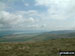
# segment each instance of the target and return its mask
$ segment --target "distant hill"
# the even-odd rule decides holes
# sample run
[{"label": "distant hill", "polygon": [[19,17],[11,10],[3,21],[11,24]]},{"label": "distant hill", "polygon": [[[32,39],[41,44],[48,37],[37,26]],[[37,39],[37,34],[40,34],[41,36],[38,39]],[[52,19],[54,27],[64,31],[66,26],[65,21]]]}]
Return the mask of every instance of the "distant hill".
[{"label": "distant hill", "polygon": [[56,34],[62,34],[71,33],[75,32],[75,30],[60,30],[56,31],[52,31],[47,33]]},{"label": "distant hill", "polygon": [[8,30],[4,31],[0,31],[0,37],[2,37],[8,35],[14,35],[19,34],[17,35],[22,34],[35,34],[47,32],[48,31],[36,30],[17,30],[19,31],[15,30]]},{"label": "distant hill", "polygon": [[75,33],[71,33],[61,34],[56,34],[44,33],[45,34],[41,34],[32,39],[28,40],[30,41],[30,40],[34,41],[32,40],[36,41],[40,41],[45,40],[53,39],[66,38],[75,38]]},{"label": "distant hill", "polygon": [[25,34],[13,34],[4,36],[0,38],[0,42],[21,42],[25,41],[26,42],[30,42],[41,41],[45,40],[43,41],[51,39],[64,38],[75,38],[75,31],[68,30],[70,31],[66,30],[68,31],[57,31],[49,32],[39,33]]}]

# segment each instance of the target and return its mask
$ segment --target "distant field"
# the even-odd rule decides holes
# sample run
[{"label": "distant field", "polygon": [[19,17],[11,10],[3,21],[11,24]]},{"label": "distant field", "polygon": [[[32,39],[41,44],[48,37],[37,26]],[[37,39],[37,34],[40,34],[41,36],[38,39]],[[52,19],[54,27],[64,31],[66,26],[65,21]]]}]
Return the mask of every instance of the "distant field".
[{"label": "distant field", "polygon": [[51,39],[55,39],[64,38],[75,38],[75,33],[62,34],[53,34],[47,33],[44,33],[40,34],[18,34],[8,35],[1,37],[0,38],[0,42],[30,42],[43,41]]},{"label": "distant field", "polygon": [[66,51],[64,50],[71,51],[75,51],[75,38],[61,38],[59,39],[52,39],[44,41],[36,42],[27,42],[29,43],[23,42],[3,42],[5,43],[1,42],[0,45],[0,56],[59,56],[58,52],[60,51],[58,50]]},{"label": "distant field", "polygon": [[0,37],[0,42],[20,42],[27,41],[34,38],[36,36],[40,34],[14,34],[12,35],[6,35],[2,37]]}]

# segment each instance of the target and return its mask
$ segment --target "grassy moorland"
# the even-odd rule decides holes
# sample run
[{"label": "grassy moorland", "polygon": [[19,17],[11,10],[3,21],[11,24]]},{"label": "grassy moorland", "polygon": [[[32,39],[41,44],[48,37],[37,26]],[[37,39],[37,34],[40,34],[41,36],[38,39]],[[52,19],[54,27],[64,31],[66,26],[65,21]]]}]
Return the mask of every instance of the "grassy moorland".
[{"label": "grassy moorland", "polygon": [[44,41],[36,42],[26,42],[28,43],[24,42],[1,42],[0,45],[0,56],[59,56],[58,52],[61,50],[63,51],[67,50],[68,51],[75,51],[75,38],[62,38],[58,39],[52,39]]}]

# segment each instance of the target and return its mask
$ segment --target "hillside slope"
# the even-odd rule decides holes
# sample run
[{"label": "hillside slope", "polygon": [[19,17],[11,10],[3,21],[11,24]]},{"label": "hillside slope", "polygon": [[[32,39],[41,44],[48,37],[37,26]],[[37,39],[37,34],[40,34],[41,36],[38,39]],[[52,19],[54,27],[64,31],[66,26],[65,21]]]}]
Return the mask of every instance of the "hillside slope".
[{"label": "hillside slope", "polygon": [[26,43],[24,42],[19,42],[11,43],[13,42],[9,43],[11,42],[5,43],[0,43],[0,56],[59,56],[59,54],[58,54],[60,50],[63,51],[75,51],[75,38],[63,38],[59,39],[53,39],[44,41],[36,42],[30,42]]}]

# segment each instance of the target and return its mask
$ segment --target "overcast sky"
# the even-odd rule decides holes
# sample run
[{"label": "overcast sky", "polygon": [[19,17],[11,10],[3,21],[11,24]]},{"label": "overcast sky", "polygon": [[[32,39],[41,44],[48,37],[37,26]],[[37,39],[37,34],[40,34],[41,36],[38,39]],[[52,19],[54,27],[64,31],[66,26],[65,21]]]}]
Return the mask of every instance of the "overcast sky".
[{"label": "overcast sky", "polygon": [[1,31],[6,30],[46,30],[50,31],[55,30],[67,30],[71,29],[70,30],[75,28],[75,0],[0,0],[0,31],[3,30]]}]

